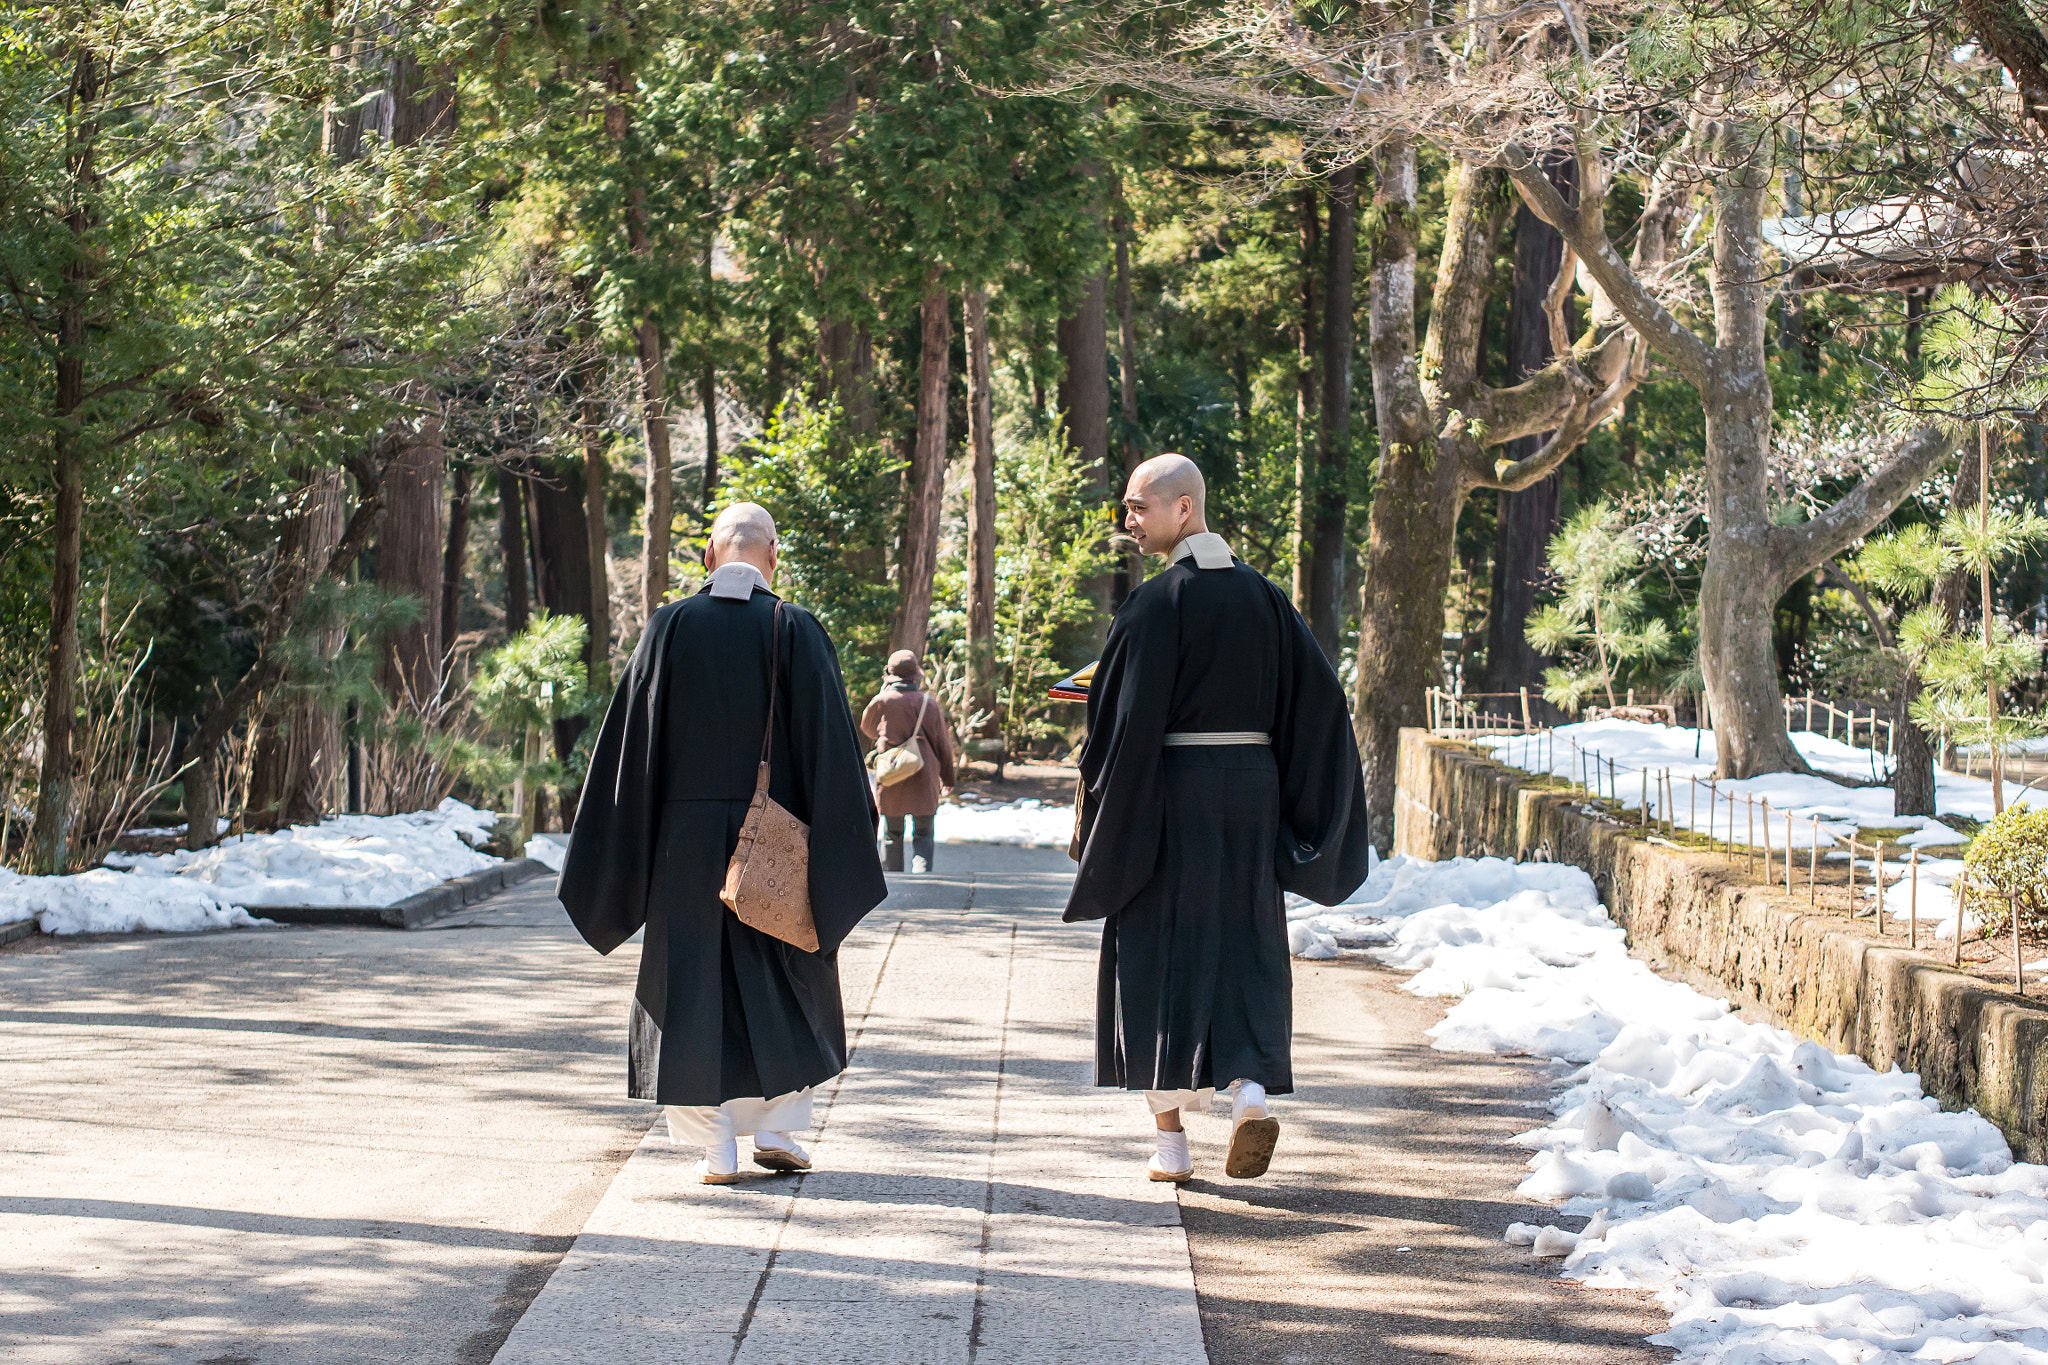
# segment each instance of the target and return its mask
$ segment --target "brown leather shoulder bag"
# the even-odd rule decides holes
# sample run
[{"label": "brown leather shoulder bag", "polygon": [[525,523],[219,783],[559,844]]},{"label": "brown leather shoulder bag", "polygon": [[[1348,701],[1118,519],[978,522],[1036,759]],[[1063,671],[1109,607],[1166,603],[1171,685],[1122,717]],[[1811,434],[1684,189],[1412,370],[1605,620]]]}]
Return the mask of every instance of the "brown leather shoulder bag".
[{"label": "brown leather shoulder bag", "polygon": [[768,795],[784,604],[776,601],[771,632],[770,682],[766,723],[755,788],[720,895],[742,924],[813,953],[820,948],[808,895],[808,827]]}]

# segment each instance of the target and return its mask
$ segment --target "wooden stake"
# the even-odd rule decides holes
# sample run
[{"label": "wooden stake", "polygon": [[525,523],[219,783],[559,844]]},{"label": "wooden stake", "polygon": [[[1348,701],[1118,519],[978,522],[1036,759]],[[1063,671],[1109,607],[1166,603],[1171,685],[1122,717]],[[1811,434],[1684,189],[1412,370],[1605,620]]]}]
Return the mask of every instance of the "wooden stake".
[{"label": "wooden stake", "polygon": [[1767,888],[1771,881],[1771,852],[1769,845],[1770,822],[1768,801],[1766,797],[1761,801],[1762,813],[1763,835],[1761,848],[1762,856],[1762,879]]},{"label": "wooden stake", "polygon": [[2024,996],[2022,950],[2017,900],[2016,895],[2008,894],[2009,911],[2011,917],[2013,950],[2015,958],[2015,988],[2017,993]]},{"label": "wooden stake", "polygon": [[1883,872],[1883,843],[1881,838],[1875,846],[1875,860],[1874,883],[1877,897],[1876,912],[1877,931],[1881,937],[1885,933],[1884,903],[1885,886]]},{"label": "wooden stake", "polygon": [[1917,846],[1911,851],[1909,859],[1909,872],[1912,882],[1909,892],[1909,948],[1917,950],[1917,874],[1918,852]]},{"label": "wooden stake", "polygon": [[1962,966],[1962,941],[1964,918],[1964,898],[1967,878],[1959,875],[1953,884],[1956,904],[1956,914],[1954,960],[1954,965],[1958,967]]},{"label": "wooden stake", "polygon": [[1788,896],[1794,894],[1793,877],[1793,870],[1791,861],[1793,821],[1791,812],[1788,808],[1785,813],[1785,885]]},{"label": "wooden stake", "polygon": [[1809,907],[1817,906],[1817,869],[1818,847],[1818,816],[1812,817],[1812,841],[1810,849],[1809,870]]}]

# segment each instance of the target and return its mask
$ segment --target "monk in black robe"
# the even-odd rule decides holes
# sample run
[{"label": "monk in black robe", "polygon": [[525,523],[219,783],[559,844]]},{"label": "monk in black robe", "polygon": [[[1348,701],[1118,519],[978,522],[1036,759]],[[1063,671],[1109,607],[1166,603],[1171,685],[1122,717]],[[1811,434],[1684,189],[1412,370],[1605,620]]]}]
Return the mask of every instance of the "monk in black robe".
[{"label": "monk in black robe", "polygon": [[[607,954],[644,926],[646,930],[629,1026],[629,1095],[666,1105],[673,1139],[706,1147],[699,1177],[714,1185],[737,1180],[737,1137],[753,1135],[756,1163],[770,1170],[807,1170],[810,1159],[790,1133],[810,1127],[811,1091],[845,1069],[846,1047],[836,947],[887,891],[874,851],[877,815],[833,644],[813,615],[783,603],[779,644],[770,639],[778,601],[770,586],[776,567],[775,527],[764,508],[737,503],[717,517],[704,558],[711,578],[700,592],[653,613],[595,743],[557,894],[588,943]],[[820,948],[811,953],[741,923],[718,894],[754,789],[769,705],[771,653],[778,658],[769,795],[809,827],[809,895]]]},{"label": "monk in black robe", "polygon": [[1097,1085],[1147,1091],[1158,1134],[1151,1178],[1182,1181],[1193,1175],[1180,1111],[1207,1108],[1219,1083],[1233,1090],[1233,1131],[1225,1174],[1242,1179],[1265,1173],[1279,1131],[1266,1097],[1291,1092],[1291,980],[1283,892],[1296,892],[1322,904],[1338,904],[1362,883],[1368,871],[1368,831],[1360,762],[1340,680],[1288,598],[1205,528],[1202,477],[1191,461],[1169,453],[1134,470],[1124,499],[1127,525],[1147,553],[1166,553],[1170,566],[1137,588],[1117,611],[1089,694],[1087,739],[1081,754],[1080,862],[1065,915],[1068,921],[1105,919],[1098,984]]}]

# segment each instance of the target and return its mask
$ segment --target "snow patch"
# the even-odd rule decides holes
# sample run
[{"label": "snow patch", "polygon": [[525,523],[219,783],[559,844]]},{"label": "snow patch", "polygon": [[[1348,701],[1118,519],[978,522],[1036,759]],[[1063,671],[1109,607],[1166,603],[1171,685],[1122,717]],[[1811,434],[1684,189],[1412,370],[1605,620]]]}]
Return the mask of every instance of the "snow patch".
[{"label": "snow patch", "polygon": [[1553,1120],[1515,1139],[1533,1151],[1520,1193],[1590,1220],[1581,1230],[1514,1224],[1505,1240],[1562,1261],[1564,1275],[1593,1286],[1653,1290],[1672,1314],[1671,1329],[1651,1338],[1686,1362],[2048,1361],[2048,1167],[2014,1162],[1999,1131],[1976,1113],[1943,1113],[1910,1073],[1875,1071],[1862,1060],[1730,1014],[1725,1003],[1661,978],[1633,959],[1578,868],[1487,859],[1434,863],[1389,859],[1341,911],[1296,906],[1289,928],[1338,914],[1375,918],[1389,939],[1374,955],[1413,974],[1408,990],[1457,998],[1431,1036],[1437,1049],[1544,1055],[1580,1064],[1552,1102]]},{"label": "snow patch", "polygon": [[181,932],[271,924],[246,910],[271,906],[388,906],[449,879],[475,872],[500,861],[478,850],[495,830],[496,816],[449,799],[434,810],[395,816],[337,816],[314,825],[230,838],[211,849],[152,855],[109,854],[104,867],[65,877],[27,877],[0,869],[0,921],[33,917],[45,933]]},{"label": "snow patch", "polygon": [[81,874],[60,877],[24,876],[0,868],[0,922],[33,918],[45,934],[116,933],[140,931],[179,932],[271,925],[271,921],[252,917],[245,909],[224,900],[201,885],[181,880],[140,880],[127,873],[99,867]]},{"label": "snow patch", "polygon": [[570,835],[563,833],[535,833],[524,848],[524,856],[538,862],[551,871],[560,872],[564,866]]},{"label": "snow patch", "polygon": [[1071,841],[1074,817],[1071,804],[1051,803],[1029,797],[1000,803],[964,797],[939,804],[935,818],[935,837],[938,842],[1003,844],[1066,849]]}]

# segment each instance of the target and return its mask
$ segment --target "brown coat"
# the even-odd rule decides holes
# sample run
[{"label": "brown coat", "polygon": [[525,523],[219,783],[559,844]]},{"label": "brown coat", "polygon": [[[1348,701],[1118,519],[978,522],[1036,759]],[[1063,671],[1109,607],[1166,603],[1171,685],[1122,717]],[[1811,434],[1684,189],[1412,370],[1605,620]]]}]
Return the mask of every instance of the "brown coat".
[{"label": "brown coat", "polygon": [[[877,798],[882,816],[935,815],[942,785],[952,787],[955,778],[954,755],[950,732],[939,700],[933,697],[924,709],[924,719],[917,733],[924,764],[918,773],[902,782],[880,788]],[[861,731],[880,748],[892,747],[908,738],[927,695],[907,688],[887,687],[866,706],[860,725]]]}]

